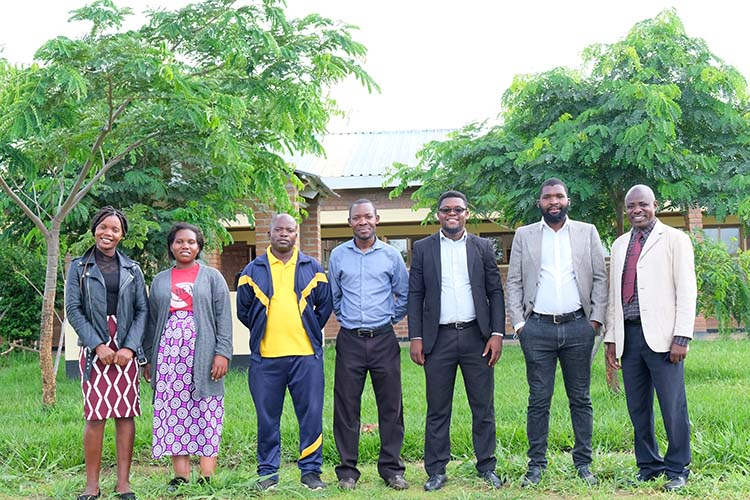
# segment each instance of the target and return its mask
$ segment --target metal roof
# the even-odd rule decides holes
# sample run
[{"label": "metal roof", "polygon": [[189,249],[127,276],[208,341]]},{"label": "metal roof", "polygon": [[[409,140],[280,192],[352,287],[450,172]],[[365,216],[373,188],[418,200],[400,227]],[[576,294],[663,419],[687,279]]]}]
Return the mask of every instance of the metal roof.
[{"label": "metal roof", "polygon": [[424,144],[434,140],[444,140],[453,129],[433,129],[431,130],[415,130],[372,132],[333,133],[325,136],[321,142],[325,151],[325,156],[306,155],[300,156],[293,156],[287,159],[296,169],[312,173],[320,177],[325,184],[333,189],[378,187],[382,186],[386,170],[395,162],[403,163],[413,167],[417,165],[416,154]]}]

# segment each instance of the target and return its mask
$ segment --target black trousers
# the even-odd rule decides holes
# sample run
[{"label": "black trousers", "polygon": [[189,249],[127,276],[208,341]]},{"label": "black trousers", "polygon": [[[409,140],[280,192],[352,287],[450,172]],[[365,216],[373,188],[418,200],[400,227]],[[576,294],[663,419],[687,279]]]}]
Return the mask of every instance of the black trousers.
[{"label": "black trousers", "polygon": [[361,398],[368,371],[371,379],[378,409],[378,420],[381,445],[378,463],[378,472],[383,479],[404,474],[405,466],[400,457],[404,436],[400,348],[392,328],[373,337],[361,337],[347,329],[341,329],[337,337],[334,388],[334,409],[333,430],[334,438],[340,458],[340,464],[335,468],[338,479],[349,478],[356,480],[361,476],[357,467],[360,424]]},{"label": "black trousers", "polygon": [[440,328],[433,350],[426,358],[424,367],[426,382],[427,412],[425,431],[425,469],[428,475],[444,473],[451,456],[450,435],[450,428],[454,388],[457,369],[460,365],[467,397],[472,414],[472,439],[477,462],[476,467],[479,472],[494,471],[496,466],[495,448],[496,444],[496,433],[494,411],[494,369],[488,366],[489,357],[481,357],[486,343],[477,325],[461,330],[450,328]]},{"label": "black trousers", "polygon": [[[684,381],[684,362],[673,364],[669,359],[669,353],[653,352],[646,343],[640,323],[627,321],[625,325],[624,349],[621,359],[623,378],[628,410],[634,429],[634,445],[637,464],[643,476],[650,477],[664,473],[671,478],[680,475],[687,476],[689,472],[687,468],[691,460],[690,439],[690,427]],[[663,458],[659,455],[659,449],[655,434],[653,402],[655,392],[657,396],[662,415],[668,443],[667,451]]]}]

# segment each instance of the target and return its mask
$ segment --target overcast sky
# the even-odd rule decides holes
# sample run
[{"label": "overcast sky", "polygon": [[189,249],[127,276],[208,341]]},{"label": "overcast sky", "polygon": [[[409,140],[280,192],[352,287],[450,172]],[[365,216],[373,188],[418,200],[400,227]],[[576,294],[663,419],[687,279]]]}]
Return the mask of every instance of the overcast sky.
[{"label": "overcast sky", "polygon": [[[690,36],[704,38],[713,52],[738,69],[746,78],[750,77],[750,30],[746,27],[750,16],[750,2],[727,0],[640,0],[618,1],[596,0],[541,1],[459,0],[288,0],[288,14],[296,17],[312,12],[360,26],[355,38],[367,46],[369,51],[365,67],[381,86],[382,94],[370,94],[352,81],[331,90],[333,96],[348,114],[347,119],[333,121],[329,129],[335,132],[454,128],[476,120],[493,119],[500,110],[500,98],[516,74],[538,73],[558,66],[579,67],[582,48],[593,43],[611,43],[623,38],[637,21],[656,16],[662,9],[675,7]],[[60,34],[75,36],[84,31],[82,26],[67,24],[68,12],[86,2],[69,0],[22,0],[3,3],[0,19],[0,55],[14,62],[29,63],[34,52],[44,41]],[[131,6],[137,13],[149,6],[177,7],[188,2],[184,0],[115,0],[116,4]]]}]

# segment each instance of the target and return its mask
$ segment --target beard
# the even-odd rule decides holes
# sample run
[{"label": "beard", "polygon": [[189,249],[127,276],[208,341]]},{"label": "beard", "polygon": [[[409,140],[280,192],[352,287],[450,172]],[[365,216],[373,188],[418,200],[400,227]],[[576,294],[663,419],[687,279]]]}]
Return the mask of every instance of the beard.
[{"label": "beard", "polygon": [[446,234],[450,234],[454,235],[459,233],[464,230],[463,226],[450,227],[442,226],[441,228]]},{"label": "beard", "polygon": [[559,223],[565,220],[568,212],[568,206],[566,206],[561,208],[559,213],[554,215],[544,211],[540,207],[540,211],[544,220],[548,225],[555,224]]}]

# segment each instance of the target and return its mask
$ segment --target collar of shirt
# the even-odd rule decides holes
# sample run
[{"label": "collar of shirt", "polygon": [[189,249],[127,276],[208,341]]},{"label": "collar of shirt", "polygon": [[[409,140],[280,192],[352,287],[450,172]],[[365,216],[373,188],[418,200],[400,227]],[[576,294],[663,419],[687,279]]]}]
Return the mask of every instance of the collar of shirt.
[{"label": "collar of shirt", "polygon": [[355,239],[353,238],[344,243],[346,247],[358,252],[364,254],[383,248],[384,244],[376,235],[374,244],[368,248],[364,250],[360,249],[356,244]]},{"label": "collar of shirt", "polygon": [[641,229],[637,229],[633,228],[631,232],[631,243],[635,239],[636,235],[643,234],[643,243],[647,240],[654,228],[656,224],[657,218],[654,218],[645,228]]},{"label": "collar of shirt", "polygon": [[289,260],[285,263],[283,262],[274,255],[271,250],[270,244],[266,251],[269,262],[269,265],[273,266],[279,264],[286,266],[292,265],[295,266],[298,258],[298,248],[294,247],[292,255]]},{"label": "collar of shirt", "polygon": [[[553,230],[546,222],[542,216],[540,227],[540,230],[548,229],[554,232],[554,228]],[[563,225],[559,231],[563,231],[564,230],[569,229],[569,219],[567,216]]]},{"label": "collar of shirt", "polygon": [[462,235],[462,236],[456,240],[450,238],[446,236],[445,235],[441,229],[439,232],[439,237],[442,244],[442,242],[451,243],[455,243],[457,244],[466,242],[468,233],[465,228]]}]

